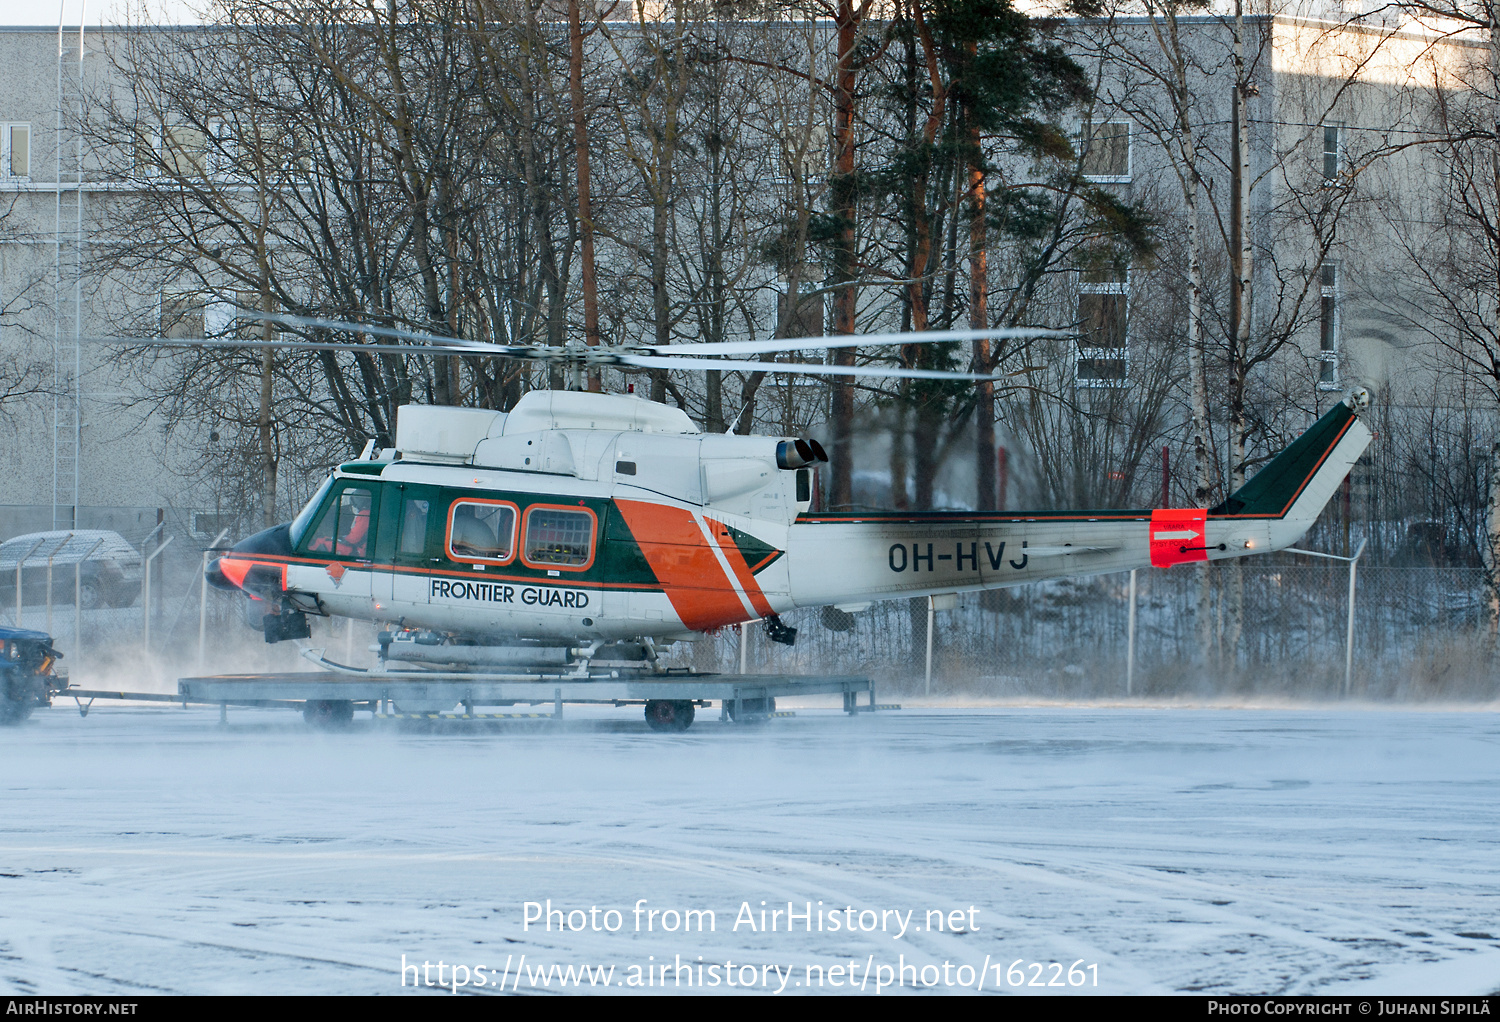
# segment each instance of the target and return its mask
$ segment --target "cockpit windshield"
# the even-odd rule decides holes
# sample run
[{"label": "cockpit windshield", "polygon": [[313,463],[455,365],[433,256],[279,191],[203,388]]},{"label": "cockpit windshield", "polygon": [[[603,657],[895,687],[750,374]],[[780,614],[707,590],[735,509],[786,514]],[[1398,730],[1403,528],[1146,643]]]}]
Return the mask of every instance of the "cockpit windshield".
[{"label": "cockpit windshield", "polygon": [[290,535],[291,545],[295,548],[300,544],[303,537],[329,493],[334,481],[334,477],[331,473],[323,482],[314,495],[290,525]]}]

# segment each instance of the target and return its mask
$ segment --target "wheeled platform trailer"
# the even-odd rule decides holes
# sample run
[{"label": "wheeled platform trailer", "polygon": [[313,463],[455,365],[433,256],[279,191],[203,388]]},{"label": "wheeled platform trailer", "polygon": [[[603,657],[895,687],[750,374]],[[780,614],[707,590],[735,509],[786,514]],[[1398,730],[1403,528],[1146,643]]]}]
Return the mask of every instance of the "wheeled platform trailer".
[{"label": "wheeled platform trailer", "polygon": [[[219,706],[224,720],[229,706],[300,708],[311,725],[334,728],[351,722],[356,711],[368,711],[378,720],[472,721],[517,717],[562,717],[564,705],[643,706],[646,722],[657,731],[687,730],[698,710],[719,703],[721,721],[743,723],[761,722],[775,715],[776,698],[837,693],[847,714],[879,710],[872,679],[852,676],[736,675],[677,672],[632,676],[619,671],[603,677],[419,672],[360,673],[298,672],[278,674],[190,677],[179,680],[177,696],[69,688],[61,694],[76,698],[83,713],[94,699],[128,699]],[[548,713],[503,712],[520,706],[550,708]]]}]

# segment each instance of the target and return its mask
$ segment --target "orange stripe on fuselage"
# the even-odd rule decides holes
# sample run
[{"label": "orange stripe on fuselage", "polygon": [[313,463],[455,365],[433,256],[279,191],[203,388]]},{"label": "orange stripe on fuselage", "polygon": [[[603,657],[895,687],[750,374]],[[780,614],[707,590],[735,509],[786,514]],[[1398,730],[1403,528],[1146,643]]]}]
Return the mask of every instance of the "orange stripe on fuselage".
[{"label": "orange stripe on fuselage", "polygon": [[744,621],[747,615],[744,606],[693,514],[685,509],[640,501],[616,500],[616,505],[680,619],[691,630],[704,630]]},{"label": "orange stripe on fuselage", "polygon": [[718,546],[733,571],[741,589],[749,599],[754,610],[763,617],[771,615],[775,612],[765,597],[748,564],[742,553],[726,529],[713,519],[705,517],[711,533],[711,537]]},{"label": "orange stripe on fuselage", "polygon": [[226,555],[220,558],[220,569],[223,575],[237,587],[243,588],[244,580],[250,568],[255,562],[250,560],[237,558]]}]

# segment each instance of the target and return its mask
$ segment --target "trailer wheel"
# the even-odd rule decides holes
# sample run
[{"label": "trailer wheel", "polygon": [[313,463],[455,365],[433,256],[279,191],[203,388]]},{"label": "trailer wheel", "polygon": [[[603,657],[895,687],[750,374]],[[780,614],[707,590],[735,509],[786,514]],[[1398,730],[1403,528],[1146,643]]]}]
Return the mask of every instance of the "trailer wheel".
[{"label": "trailer wheel", "polygon": [[305,721],[314,727],[326,730],[335,730],[346,726],[352,722],[354,711],[353,701],[344,700],[308,700],[305,705],[303,713]]},{"label": "trailer wheel", "polygon": [[686,731],[695,719],[695,707],[691,701],[651,700],[645,704],[645,719],[651,729],[659,731]]}]

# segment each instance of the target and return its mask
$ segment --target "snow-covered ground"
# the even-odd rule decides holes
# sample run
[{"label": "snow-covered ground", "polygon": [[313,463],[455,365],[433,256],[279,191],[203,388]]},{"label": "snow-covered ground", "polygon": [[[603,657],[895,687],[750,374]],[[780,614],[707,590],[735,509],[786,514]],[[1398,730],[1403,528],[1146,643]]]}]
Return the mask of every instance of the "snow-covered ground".
[{"label": "snow-covered ground", "polygon": [[[1058,707],[908,710],[853,719],[814,709],[758,728],[722,726],[708,710],[685,735],[648,733],[635,709],[445,733],[408,733],[360,722],[347,734],[311,733],[287,711],[232,710],[225,729],[214,711],[97,706],[86,720],[63,704],[0,736],[0,993],[385,993],[462,977],[471,991],[559,989],[560,966],[615,967],[592,980],[623,992],[632,981],[671,989],[867,992],[887,983],[1010,990],[1018,977],[1027,992],[1485,993],[1500,990],[1500,722],[1493,712]],[[711,931],[684,933],[687,909],[714,911]]]}]

